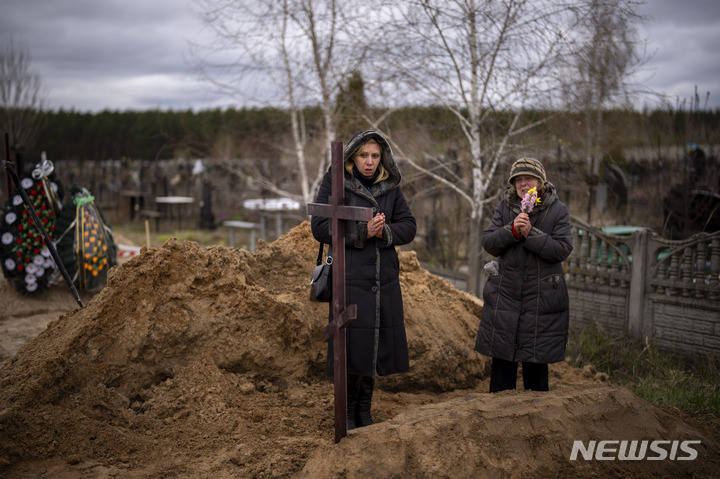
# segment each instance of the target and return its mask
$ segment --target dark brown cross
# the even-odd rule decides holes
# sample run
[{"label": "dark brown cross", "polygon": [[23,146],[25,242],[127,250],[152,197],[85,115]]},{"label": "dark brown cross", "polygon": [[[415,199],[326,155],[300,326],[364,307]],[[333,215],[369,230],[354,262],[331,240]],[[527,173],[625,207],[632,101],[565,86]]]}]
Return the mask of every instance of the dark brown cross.
[{"label": "dark brown cross", "polygon": [[357,309],[355,304],[345,306],[345,247],[344,242],[345,220],[368,221],[372,220],[372,208],[343,206],[344,188],[343,142],[331,142],[332,155],[331,168],[332,189],[331,194],[331,204],[309,203],[307,209],[310,215],[331,218],[332,246],[333,255],[332,272],[332,321],[324,328],[323,341],[333,340],[334,378],[335,440],[336,444],[347,435],[346,340],[345,329],[356,317]]}]

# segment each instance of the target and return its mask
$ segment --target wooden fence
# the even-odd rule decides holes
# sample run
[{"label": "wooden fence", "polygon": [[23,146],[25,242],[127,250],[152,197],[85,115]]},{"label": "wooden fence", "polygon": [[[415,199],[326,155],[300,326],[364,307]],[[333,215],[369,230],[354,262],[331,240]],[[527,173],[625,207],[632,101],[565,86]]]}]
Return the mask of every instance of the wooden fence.
[{"label": "wooden fence", "polygon": [[574,251],[566,262],[566,278],[570,292],[571,327],[592,327],[611,335],[625,335],[638,340],[647,340],[660,349],[684,354],[717,356],[720,352],[720,232],[696,235],[686,241],[671,241],[663,239],[650,230],[642,229],[627,235],[609,234],[574,217],[571,222],[574,242]]}]

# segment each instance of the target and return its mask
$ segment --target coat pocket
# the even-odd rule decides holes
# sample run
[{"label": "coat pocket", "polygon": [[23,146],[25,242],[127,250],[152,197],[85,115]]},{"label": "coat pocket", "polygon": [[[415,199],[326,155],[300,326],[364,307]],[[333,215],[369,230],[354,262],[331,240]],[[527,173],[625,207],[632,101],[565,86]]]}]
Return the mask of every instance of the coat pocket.
[{"label": "coat pocket", "polygon": [[539,312],[543,314],[563,312],[569,309],[569,301],[567,287],[562,274],[552,274],[541,279],[540,284],[540,291]]},{"label": "coat pocket", "polygon": [[483,289],[483,293],[484,307],[486,306],[492,309],[495,309],[497,305],[500,280],[500,275],[495,275],[489,277]]}]

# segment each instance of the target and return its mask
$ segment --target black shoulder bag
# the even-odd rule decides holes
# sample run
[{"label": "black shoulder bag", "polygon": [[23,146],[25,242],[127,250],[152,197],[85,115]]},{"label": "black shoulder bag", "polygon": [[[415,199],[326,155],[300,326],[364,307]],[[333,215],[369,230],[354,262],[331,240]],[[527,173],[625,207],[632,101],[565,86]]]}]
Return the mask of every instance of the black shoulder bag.
[{"label": "black shoulder bag", "polygon": [[315,268],[312,274],[311,283],[310,300],[316,302],[331,302],[332,295],[331,288],[332,281],[331,276],[333,259],[331,255],[331,248],[329,248],[328,255],[325,263],[322,263],[322,257],[324,245],[321,241],[319,246],[319,250]]}]

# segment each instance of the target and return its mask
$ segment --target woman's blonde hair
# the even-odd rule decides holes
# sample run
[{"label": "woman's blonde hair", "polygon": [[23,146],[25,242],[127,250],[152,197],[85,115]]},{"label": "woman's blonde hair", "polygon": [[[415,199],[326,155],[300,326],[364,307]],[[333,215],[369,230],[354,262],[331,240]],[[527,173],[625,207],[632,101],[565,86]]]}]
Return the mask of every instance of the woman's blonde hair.
[{"label": "woman's blonde hair", "polygon": [[345,160],[345,168],[348,173],[353,174],[354,160],[355,157],[360,154],[361,151],[365,144],[376,144],[380,146],[381,150],[381,160],[378,166],[379,173],[376,179],[373,183],[374,184],[381,182],[389,177],[389,172],[383,167],[382,160],[385,154],[385,150],[379,142],[372,138],[367,141],[359,145],[357,149]]}]

